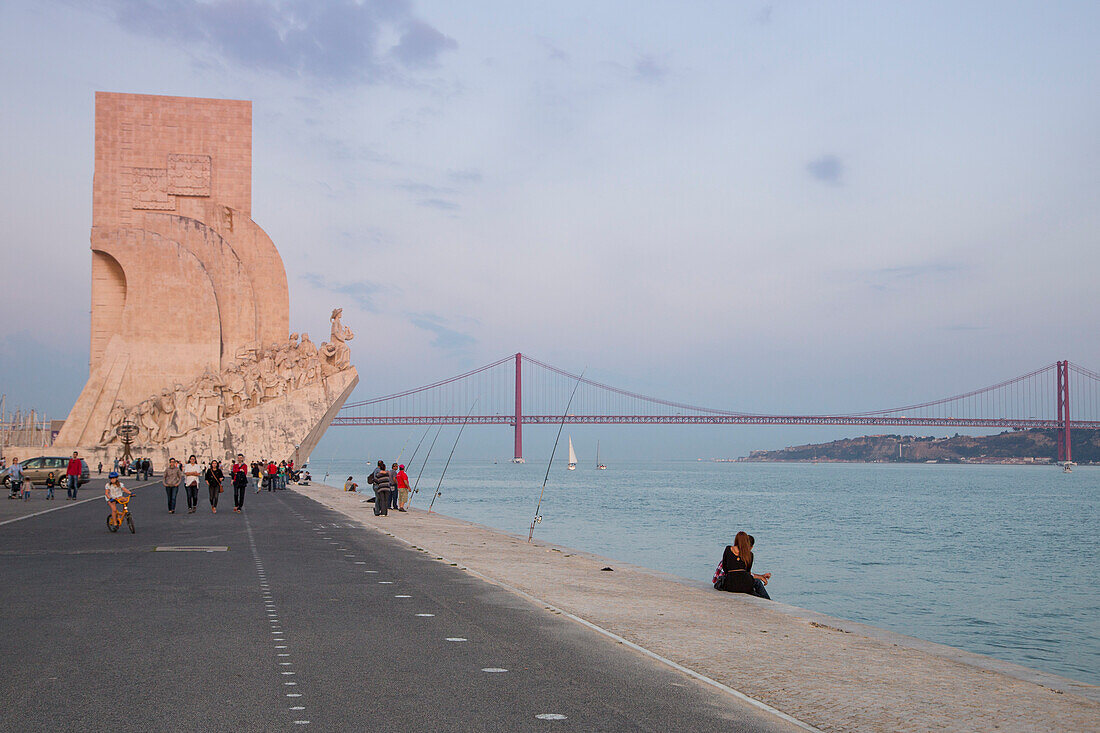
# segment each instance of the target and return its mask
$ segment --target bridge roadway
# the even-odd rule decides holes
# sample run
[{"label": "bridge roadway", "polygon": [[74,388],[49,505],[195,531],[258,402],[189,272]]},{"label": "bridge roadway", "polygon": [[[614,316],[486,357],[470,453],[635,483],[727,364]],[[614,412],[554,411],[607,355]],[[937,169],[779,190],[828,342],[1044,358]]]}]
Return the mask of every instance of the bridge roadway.
[{"label": "bridge roadway", "polygon": [[[347,518],[293,492],[248,493],[244,515],[233,514],[230,492],[221,495],[220,513],[212,515],[202,489],[198,513],[167,515],[163,489],[155,483],[138,489],[132,505],[138,532],[107,533],[103,501],[44,501],[41,489],[28,504],[7,502],[0,517],[0,606],[4,615],[0,640],[0,731],[281,730],[506,731],[601,730],[780,731],[790,726],[574,623],[380,535],[349,524]],[[102,494],[102,480],[96,480],[80,491],[81,500]],[[226,547],[225,551],[153,551],[158,547]]]}]

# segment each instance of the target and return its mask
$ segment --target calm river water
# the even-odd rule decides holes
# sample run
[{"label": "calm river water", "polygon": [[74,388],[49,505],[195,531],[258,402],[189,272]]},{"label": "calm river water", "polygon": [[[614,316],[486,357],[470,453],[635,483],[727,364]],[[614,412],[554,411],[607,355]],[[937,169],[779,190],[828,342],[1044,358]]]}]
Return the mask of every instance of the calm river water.
[{"label": "calm river water", "polygon": [[[572,473],[555,464],[543,502],[537,538],[697,580],[709,580],[725,546],[742,527],[756,537],[755,570],[774,573],[768,590],[776,600],[996,657],[1095,684],[1100,683],[1100,469],[1080,468],[1070,475],[1050,467],[859,464],[766,464],[671,461],[610,466],[605,472],[583,465]],[[526,537],[546,465],[454,461],[449,467],[436,510]],[[316,479],[331,471],[329,483],[338,484],[350,474],[365,488],[366,461],[317,461],[311,467]],[[414,506],[425,508],[444,466],[433,457],[424,473]]]}]

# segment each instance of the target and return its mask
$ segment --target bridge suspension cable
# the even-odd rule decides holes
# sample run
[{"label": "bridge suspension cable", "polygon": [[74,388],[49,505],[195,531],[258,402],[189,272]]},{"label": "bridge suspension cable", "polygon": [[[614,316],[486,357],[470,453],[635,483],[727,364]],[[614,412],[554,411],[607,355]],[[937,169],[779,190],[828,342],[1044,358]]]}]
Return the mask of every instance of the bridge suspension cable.
[{"label": "bridge suspension cable", "polygon": [[[560,410],[572,393],[572,406],[564,421],[575,424],[692,424],[936,426],[954,428],[1042,428],[1059,430],[1059,456],[1070,461],[1069,438],[1071,428],[1100,428],[1100,373],[1063,360],[986,387],[939,399],[879,410],[826,414],[765,414],[699,406],[650,396],[593,380],[519,353],[457,375],[415,388],[344,405],[333,425],[406,425],[457,424],[463,420],[463,406],[479,401],[478,414],[470,414],[467,423],[509,425],[515,430],[515,459],[522,460],[522,425],[527,424],[554,424],[561,420]],[[1070,419],[1071,395],[1074,418]]]}]

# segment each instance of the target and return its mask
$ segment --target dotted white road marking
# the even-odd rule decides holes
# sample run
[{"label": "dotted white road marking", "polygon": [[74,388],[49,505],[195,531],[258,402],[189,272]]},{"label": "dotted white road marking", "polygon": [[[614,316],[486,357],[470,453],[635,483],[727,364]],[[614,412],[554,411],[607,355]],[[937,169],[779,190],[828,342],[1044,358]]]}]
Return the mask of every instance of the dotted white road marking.
[{"label": "dotted white road marking", "polygon": [[461,637],[447,637],[445,640],[449,642],[464,642],[469,641],[465,638]]},{"label": "dotted white road marking", "polygon": [[505,673],[509,671],[505,668],[493,667],[488,667],[486,668],[482,668],[481,671],[487,673]]},{"label": "dotted white road marking", "polygon": [[410,598],[413,596],[409,595],[399,594],[401,595],[396,595],[393,597],[398,598]]},{"label": "dotted white road marking", "polygon": [[563,720],[567,719],[567,716],[561,714],[555,713],[544,713],[535,715],[535,718],[543,720]]},{"label": "dotted white road marking", "polygon": [[419,617],[434,617],[434,614],[428,613],[417,613],[416,616]]},{"label": "dotted white road marking", "polygon": [[379,584],[393,584],[393,582],[391,581],[379,581]]},{"label": "dotted white road marking", "polygon": [[[285,633],[278,618],[277,608],[272,595],[264,567],[259,555],[250,523],[246,516],[246,528],[260,586],[262,600],[271,630],[272,643],[275,649],[288,649],[286,642]],[[283,686],[295,689],[300,684],[296,681],[284,681]],[[277,661],[277,666],[284,668],[294,666],[291,661]],[[287,698],[302,698],[302,693],[296,692],[285,693]],[[277,659],[285,659],[291,656],[290,651],[277,653]],[[284,669],[279,673],[284,676],[295,676],[296,672]],[[312,721],[306,720],[293,720],[294,725],[308,725]],[[305,710],[305,706],[298,705],[289,708],[295,711]]]}]

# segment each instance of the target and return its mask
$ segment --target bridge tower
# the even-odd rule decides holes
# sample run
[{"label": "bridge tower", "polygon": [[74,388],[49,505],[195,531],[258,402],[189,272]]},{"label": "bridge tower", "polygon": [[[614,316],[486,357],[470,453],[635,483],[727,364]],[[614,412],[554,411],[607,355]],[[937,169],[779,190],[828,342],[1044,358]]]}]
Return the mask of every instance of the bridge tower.
[{"label": "bridge tower", "polygon": [[1072,462],[1071,444],[1070,405],[1069,364],[1068,360],[1056,362],[1057,382],[1057,420],[1060,426],[1058,437],[1058,462]]},{"label": "bridge tower", "polygon": [[515,397],[514,406],[515,410],[514,421],[514,463],[523,463],[522,428],[522,354],[518,352],[515,355]]}]

